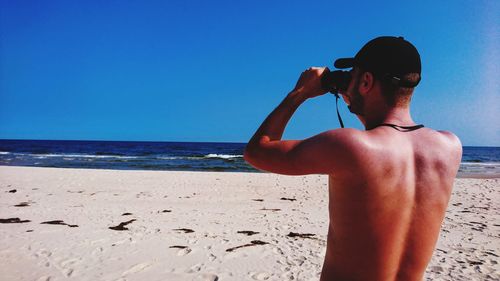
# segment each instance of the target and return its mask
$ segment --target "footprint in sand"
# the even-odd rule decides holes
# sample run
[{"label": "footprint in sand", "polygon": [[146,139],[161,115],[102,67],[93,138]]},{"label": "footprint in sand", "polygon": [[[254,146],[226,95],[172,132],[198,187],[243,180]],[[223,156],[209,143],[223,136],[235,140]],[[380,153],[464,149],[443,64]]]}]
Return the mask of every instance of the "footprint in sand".
[{"label": "footprint in sand", "polygon": [[178,257],[179,256],[183,256],[186,255],[191,252],[191,249],[187,246],[175,245],[173,246],[168,247],[170,248],[179,249],[181,250],[177,252]]},{"label": "footprint in sand", "polygon": [[196,264],[194,265],[188,269],[187,268],[186,273],[192,273],[199,272],[201,270],[202,264]]},{"label": "footprint in sand", "polygon": [[141,192],[137,194],[136,193],[136,198],[145,197],[152,197],[152,195],[148,192]]},{"label": "footprint in sand", "polygon": [[267,280],[271,277],[270,276],[269,274],[264,272],[259,272],[261,273],[255,273],[250,275],[250,277],[254,280]]},{"label": "footprint in sand", "polygon": [[439,273],[443,272],[443,268],[440,266],[432,266],[427,270],[430,270],[430,272],[435,273]]},{"label": "footprint in sand", "polygon": [[123,271],[122,276],[125,276],[130,274],[139,272],[143,271],[151,266],[151,264],[149,263],[140,263],[133,266],[124,272]]},{"label": "footprint in sand", "polygon": [[284,272],[281,276],[283,281],[284,280],[295,280],[294,273],[293,273],[288,270],[284,270],[287,272]]},{"label": "footprint in sand", "polygon": [[69,259],[61,261],[59,264],[62,268],[67,268],[65,267],[71,266],[78,262],[79,260],[75,258],[71,259]]},{"label": "footprint in sand", "polygon": [[98,247],[92,250],[92,256],[98,255],[99,254],[103,252],[104,250],[104,248],[102,247]]},{"label": "footprint in sand", "polygon": [[52,252],[49,251],[45,249],[41,249],[39,250],[33,254],[35,256],[33,257],[40,258],[50,258],[48,257],[52,256]]},{"label": "footprint in sand", "polygon": [[216,275],[211,273],[204,273],[191,280],[196,281],[218,281],[219,279],[220,278]]},{"label": "footprint in sand", "polygon": [[208,256],[208,260],[210,261],[214,261],[217,257],[214,255],[213,254],[209,254]]},{"label": "footprint in sand", "polygon": [[284,255],[284,253],[281,248],[275,247],[277,248],[273,248],[272,252],[278,255]]},{"label": "footprint in sand", "polygon": [[74,269],[69,269],[62,271],[65,276],[68,277],[72,277],[73,273],[74,273]]},{"label": "footprint in sand", "polygon": [[32,256],[39,260],[38,263],[38,265],[48,267],[52,266],[51,265],[51,260],[52,252],[49,251],[45,249],[41,249],[31,255],[34,255]]},{"label": "footprint in sand", "polygon": [[186,247],[187,248],[182,249],[177,252],[177,256],[184,256],[188,254],[192,251],[190,248]]},{"label": "footprint in sand", "polygon": [[203,281],[217,281],[219,280],[217,275],[213,274],[202,274],[202,277],[201,275]]}]

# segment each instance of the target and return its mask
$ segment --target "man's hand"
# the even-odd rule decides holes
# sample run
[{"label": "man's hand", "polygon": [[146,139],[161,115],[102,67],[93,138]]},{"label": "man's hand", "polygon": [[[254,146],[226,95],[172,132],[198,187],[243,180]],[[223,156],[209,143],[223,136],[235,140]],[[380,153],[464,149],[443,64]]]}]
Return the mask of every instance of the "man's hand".
[{"label": "man's hand", "polygon": [[323,90],[321,86],[321,77],[325,71],[329,73],[329,69],[325,67],[311,67],[303,72],[298,80],[293,92],[301,93],[299,94],[305,98],[303,99],[311,98],[325,94],[328,91]]}]

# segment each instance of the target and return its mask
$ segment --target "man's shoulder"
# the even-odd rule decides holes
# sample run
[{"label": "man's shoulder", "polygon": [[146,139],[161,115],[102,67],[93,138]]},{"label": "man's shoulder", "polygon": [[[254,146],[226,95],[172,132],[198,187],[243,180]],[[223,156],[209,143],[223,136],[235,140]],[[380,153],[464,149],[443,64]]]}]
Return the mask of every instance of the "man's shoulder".
[{"label": "man's shoulder", "polygon": [[449,131],[441,130],[436,130],[430,129],[430,136],[432,139],[432,143],[437,146],[439,146],[444,149],[450,150],[459,153],[463,152],[462,151],[462,145],[460,139],[453,133]]},{"label": "man's shoulder", "polygon": [[460,140],[454,133],[447,131],[436,131],[440,134],[445,147],[449,150],[450,153],[455,155],[456,159],[459,163],[462,156],[462,150],[463,150],[461,141]]},{"label": "man's shoulder", "polygon": [[418,134],[411,137],[411,144],[413,153],[424,158],[420,158],[435,161],[439,161],[443,163],[454,164],[458,165],[462,156],[462,145],[460,139],[453,133],[449,131],[437,130],[430,128],[425,128]]},{"label": "man's shoulder", "polygon": [[364,137],[366,131],[356,129],[352,128],[341,128],[339,129],[334,129],[326,131],[322,133],[321,134],[325,136],[327,138],[333,141],[339,141],[349,143],[354,141],[359,140],[360,137]]},{"label": "man's shoulder", "polygon": [[368,139],[365,131],[360,130],[352,128],[340,128],[326,131],[320,134],[325,141],[325,144],[330,148],[347,152],[358,148],[366,143]]},{"label": "man's shoulder", "polygon": [[439,130],[441,131],[435,131],[438,133],[447,141],[454,145],[462,147],[461,146],[461,142],[459,138],[453,133],[449,131]]},{"label": "man's shoulder", "polygon": [[[337,155],[342,155],[344,160],[350,158],[354,160],[358,156],[363,155],[364,153],[369,151],[369,147],[372,146],[372,141],[367,131],[350,128],[340,128],[342,129],[337,129],[326,131],[320,134],[325,140],[324,144],[327,146],[325,152],[329,151],[334,153]],[[366,153],[364,156],[367,157]]]}]

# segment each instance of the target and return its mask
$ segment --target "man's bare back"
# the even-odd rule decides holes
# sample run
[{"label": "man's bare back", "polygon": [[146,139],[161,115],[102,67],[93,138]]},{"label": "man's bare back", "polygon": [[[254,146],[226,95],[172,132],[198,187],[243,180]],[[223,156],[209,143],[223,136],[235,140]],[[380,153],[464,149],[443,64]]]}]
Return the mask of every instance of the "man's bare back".
[{"label": "man's bare back", "polygon": [[311,68],[303,72],[294,88],[283,101],[264,121],[247,145],[245,152],[245,160],[255,167],[267,171],[290,175],[329,174],[329,223],[326,255],[320,281],[356,281],[360,280],[401,281],[421,280],[434,249],[460,162],[462,149],[459,139],[451,133],[416,127],[409,131],[396,129],[415,125],[408,110],[413,90],[420,80],[420,57],[414,46],[400,37],[379,37],[367,43],[355,57],[337,60],[335,65],[340,68],[353,67],[347,76],[351,79],[344,88],[339,90],[350,109],[360,120],[367,130],[345,129],[330,130],[303,140],[281,140],[287,123],[297,108],[306,100],[327,93],[321,83],[324,73],[330,73],[327,68]]},{"label": "man's bare back", "polygon": [[431,258],[450,196],[454,179],[461,156],[460,142],[451,134],[424,128],[409,132],[401,132],[389,127],[381,127],[357,134],[356,146],[365,141],[365,145],[360,147],[358,163],[355,170],[331,174],[329,178],[329,197],[330,222],[325,260],[321,280],[421,280],[426,267]]}]

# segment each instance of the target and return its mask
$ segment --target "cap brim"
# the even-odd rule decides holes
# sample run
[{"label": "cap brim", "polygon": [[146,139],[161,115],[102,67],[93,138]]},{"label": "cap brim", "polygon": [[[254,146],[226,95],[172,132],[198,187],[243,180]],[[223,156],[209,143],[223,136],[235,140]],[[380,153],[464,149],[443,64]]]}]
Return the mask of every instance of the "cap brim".
[{"label": "cap brim", "polygon": [[352,68],[354,65],[354,58],[339,58],[341,59],[337,59],[334,63],[334,66],[339,69],[350,68]]}]

